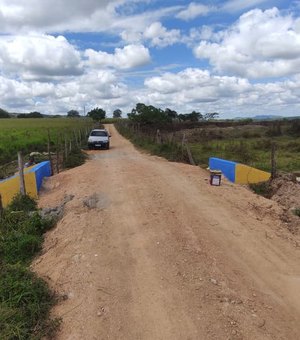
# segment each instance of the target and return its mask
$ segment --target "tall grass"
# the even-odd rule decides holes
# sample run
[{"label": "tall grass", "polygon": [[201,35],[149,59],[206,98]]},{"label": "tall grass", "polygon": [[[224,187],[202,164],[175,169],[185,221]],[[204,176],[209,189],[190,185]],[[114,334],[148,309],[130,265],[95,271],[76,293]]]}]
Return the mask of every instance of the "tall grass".
[{"label": "tall grass", "polygon": [[0,219],[0,270],[1,274],[0,279],[0,339],[6,340],[13,339],[41,339],[46,336],[51,338],[59,324],[60,320],[50,318],[50,309],[53,305],[55,301],[54,295],[49,289],[46,283],[35,275],[29,268],[30,262],[36,254],[41,248],[43,240],[43,233],[53,226],[54,221],[46,220],[39,215],[36,209],[36,204],[31,198],[18,196],[4,212]]},{"label": "tall grass", "polygon": [[60,139],[65,136],[69,139],[74,137],[74,131],[76,134],[80,130],[87,133],[92,127],[94,123],[90,119],[86,118],[75,119],[69,118],[44,118],[40,119],[0,119],[0,164],[3,164],[15,159],[17,151],[23,151],[25,154],[34,151],[42,152],[47,151],[48,135],[48,130],[50,131],[51,143],[53,145]]}]

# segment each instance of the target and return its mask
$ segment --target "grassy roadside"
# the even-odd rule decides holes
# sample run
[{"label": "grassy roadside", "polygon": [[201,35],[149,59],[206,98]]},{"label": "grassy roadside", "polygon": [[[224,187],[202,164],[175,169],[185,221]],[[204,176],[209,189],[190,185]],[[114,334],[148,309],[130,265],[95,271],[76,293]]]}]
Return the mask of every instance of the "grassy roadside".
[{"label": "grassy roadside", "polygon": [[234,161],[254,167],[261,170],[267,171],[271,171],[271,151],[272,143],[275,143],[277,149],[276,156],[277,170],[283,172],[293,172],[300,171],[300,160],[299,156],[300,146],[300,134],[291,135],[288,129],[283,129],[281,135],[277,136],[269,136],[269,128],[260,126],[245,126],[233,128],[232,127],[226,128],[212,127],[197,129],[183,130],[170,133],[161,129],[162,143],[157,144],[155,140],[155,128],[151,127],[147,134],[147,128],[139,129],[132,124],[124,122],[120,122],[114,125],[122,135],[129,139],[137,146],[150,152],[150,153],[162,156],[171,161],[179,161],[188,162],[188,159],[185,148],[181,147],[182,134],[187,133],[188,144],[194,160],[196,164],[204,168],[208,167],[208,161],[210,157],[217,157]]},{"label": "grassy roadside", "polygon": [[1,273],[0,280],[0,339],[6,340],[11,339],[41,339],[45,337],[52,338],[59,325],[60,319],[50,319],[50,310],[55,302],[55,297],[48,287],[45,281],[35,275],[29,268],[31,262],[34,256],[41,250],[43,241],[43,234],[54,225],[54,221],[45,219],[40,216],[37,210],[36,203],[30,198],[17,196],[10,206],[4,211],[0,219],[0,269]]},{"label": "grassy roadside", "polygon": [[147,151],[151,154],[161,156],[169,160],[169,161],[188,162],[188,157],[185,150],[182,150],[182,146],[177,143],[171,143],[167,142],[160,144],[155,143],[153,139],[146,135],[142,134],[138,134],[124,125],[120,124],[114,124],[119,133],[132,142],[137,147]]}]

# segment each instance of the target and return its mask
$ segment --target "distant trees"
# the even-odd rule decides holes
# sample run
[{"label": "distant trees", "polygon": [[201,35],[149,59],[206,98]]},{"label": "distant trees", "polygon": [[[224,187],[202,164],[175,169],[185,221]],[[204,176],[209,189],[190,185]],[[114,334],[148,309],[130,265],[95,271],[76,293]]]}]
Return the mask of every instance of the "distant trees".
[{"label": "distant trees", "polygon": [[211,112],[213,113],[206,113],[203,117],[204,120],[211,120],[215,119],[219,117],[219,113],[215,112]]},{"label": "distant trees", "polygon": [[168,122],[172,121],[171,117],[168,116],[166,112],[162,110],[151,105],[148,106],[142,103],[138,103],[134,109],[132,109],[131,113],[128,114],[128,118],[133,121],[136,122],[146,124],[157,123]]},{"label": "distant trees", "polygon": [[75,118],[78,117],[76,118],[80,117],[80,115],[78,111],[76,110],[70,110],[69,112],[68,110],[67,117]]},{"label": "distant trees", "polygon": [[10,118],[10,116],[8,112],[3,109],[0,108],[0,118]]},{"label": "distant trees", "polygon": [[119,109],[117,109],[113,111],[113,118],[121,118],[122,116],[122,111]]},{"label": "distant trees", "polygon": [[218,117],[219,115],[217,112],[207,113],[203,115],[199,112],[193,111],[190,113],[183,114],[179,114],[174,110],[167,108],[164,110],[155,107],[151,105],[146,105],[142,103],[138,103],[134,109],[128,114],[128,118],[133,121],[146,124],[156,123],[160,123],[176,121],[191,122],[195,122],[207,120],[212,120]]},{"label": "distant trees", "polygon": [[40,112],[34,111],[35,112],[31,112],[28,114],[22,113],[17,115],[17,118],[44,118],[44,117]]},{"label": "distant trees", "polygon": [[192,111],[192,113],[186,114],[181,114],[179,115],[179,119],[182,121],[187,121],[196,122],[203,119],[203,115],[200,112]]},{"label": "distant trees", "polygon": [[104,111],[102,108],[95,107],[97,108],[95,108],[88,112],[87,116],[91,118],[95,121],[100,121],[104,119],[105,119],[106,115],[105,109]]}]

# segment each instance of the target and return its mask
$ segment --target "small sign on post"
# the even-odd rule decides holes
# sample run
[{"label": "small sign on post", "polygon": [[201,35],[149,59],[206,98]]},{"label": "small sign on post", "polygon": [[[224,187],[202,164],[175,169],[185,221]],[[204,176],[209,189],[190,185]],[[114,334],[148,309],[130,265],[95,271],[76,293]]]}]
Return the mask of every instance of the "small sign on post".
[{"label": "small sign on post", "polygon": [[21,152],[18,152],[18,166],[19,170],[20,186],[20,191],[21,195],[25,196],[26,194],[25,182],[24,175],[24,166],[22,154]]}]

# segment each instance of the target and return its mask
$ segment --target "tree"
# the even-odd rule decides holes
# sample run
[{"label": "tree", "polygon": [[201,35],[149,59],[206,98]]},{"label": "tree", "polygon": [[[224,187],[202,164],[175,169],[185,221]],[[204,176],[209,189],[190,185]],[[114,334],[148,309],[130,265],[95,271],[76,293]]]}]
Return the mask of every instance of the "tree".
[{"label": "tree", "polygon": [[211,112],[213,113],[206,113],[203,118],[205,120],[211,120],[215,119],[219,117],[219,113],[215,112]]},{"label": "tree", "polygon": [[22,113],[17,115],[17,118],[44,118],[44,117],[40,112],[34,111],[35,112],[31,112],[28,114]]},{"label": "tree", "polygon": [[0,108],[0,118],[10,118],[10,116],[8,112]]},{"label": "tree", "polygon": [[166,115],[173,120],[177,119],[178,117],[178,113],[175,111],[168,108],[166,108],[165,111]]},{"label": "tree", "polygon": [[131,113],[128,114],[128,118],[133,121],[144,124],[162,123],[166,122],[170,122],[172,119],[166,115],[165,111],[164,111],[151,105],[148,106],[142,103],[138,103],[137,105],[136,103],[136,108],[132,109]]},{"label": "tree", "polygon": [[113,118],[121,118],[122,116],[122,111],[119,109],[117,109],[113,111]]},{"label": "tree", "polygon": [[198,122],[198,121],[203,119],[203,115],[199,112],[193,111],[192,113],[186,114],[181,114],[178,116],[181,121],[187,121],[194,122]]},{"label": "tree", "polygon": [[76,117],[80,117],[80,115],[78,111],[76,110],[70,110],[69,112],[68,110],[67,117],[74,117],[72,118]]},{"label": "tree", "polygon": [[87,116],[91,118],[95,121],[100,121],[106,117],[106,111],[101,108],[95,107],[97,108],[95,108],[89,112],[88,112]]}]

